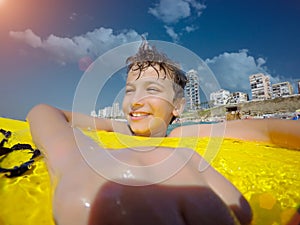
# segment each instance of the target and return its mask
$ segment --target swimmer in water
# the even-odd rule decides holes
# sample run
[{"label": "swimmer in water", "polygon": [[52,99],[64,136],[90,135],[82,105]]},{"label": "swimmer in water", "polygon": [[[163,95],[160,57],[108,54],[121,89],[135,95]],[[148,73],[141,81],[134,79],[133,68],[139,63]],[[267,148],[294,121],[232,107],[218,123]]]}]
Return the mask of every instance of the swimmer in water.
[{"label": "swimmer in water", "polygon": [[[181,169],[168,178],[158,183],[152,183],[152,178],[163,171],[158,171],[154,174],[141,169],[141,173],[129,171],[124,177],[124,170],[104,162],[103,167],[109,168],[114,177],[110,180],[98,175],[84,159],[79,150],[80,142],[87,146],[96,145],[74,127],[85,129],[93,127],[98,130],[112,131],[128,135],[151,137],[165,137],[168,125],[180,115],[184,108],[184,88],[187,81],[185,75],[178,65],[144,41],[141,45],[137,54],[128,58],[128,72],[125,95],[123,102],[123,110],[127,119],[127,123],[100,118],[96,118],[81,114],[62,110],[43,104],[35,106],[29,113],[27,117],[35,144],[44,151],[49,169],[53,182],[56,186],[53,203],[54,217],[57,224],[99,225],[106,224],[126,225],[143,224],[170,225],[197,224],[250,224],[252,217],[251,207],[242,195],[231,183],[207,163],[205,170],[199,172],[198,165],[203,159],[199,154],[192,154],[193,150],[185,148],[178,149],[159,147],[147,151],[147,146],[133,149],[129,148],[111,151],[111,155],[131,165],[142,167],[155,164],[168,157],[175,151],[173,164],[183,163],[184,159],[189,158]],[[224,129],[224,123],[186,126],[175,128],[168,136],[173,137],[202,137],[217,136],[271,142],[285,147],[300,148],[300,136],[299,132],[300,124],[291,121],[269,120],[244,120],[227,122],[224,132],[212,132],[212,130]],[[98,151],[96,160],[105,157],[105,151],[101,151],[101,147],[97,145]]]}]

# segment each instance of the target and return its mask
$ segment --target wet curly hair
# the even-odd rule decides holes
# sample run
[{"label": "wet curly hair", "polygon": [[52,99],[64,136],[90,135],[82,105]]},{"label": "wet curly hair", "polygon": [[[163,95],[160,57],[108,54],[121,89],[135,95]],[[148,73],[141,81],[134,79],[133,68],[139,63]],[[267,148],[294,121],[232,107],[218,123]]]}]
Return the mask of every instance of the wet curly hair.
[{"label": "wet curly hair", "polygon": [[[139,71],[139,75],[136,79],[140,78],[142,71],[150,67],[151,67],[157,72],[158,78],[160,75],[160,71],[163,71],[165,75],[163,78],[164,80],[168,75],[174,82],[175,98],[180,98],[184,97],[184,89],[187,82],[187,78],[184,71],[180,67],[180,65],[174,62],[168,58],[166,54],[159,52],[154,46],[150,46],[148,42],[144,39],[139,48],[136,54],[127,58],[126,62],[127,66],[127,74],[131,70],[135,71]],[[154,66],[158,66],[158,68]]]}]

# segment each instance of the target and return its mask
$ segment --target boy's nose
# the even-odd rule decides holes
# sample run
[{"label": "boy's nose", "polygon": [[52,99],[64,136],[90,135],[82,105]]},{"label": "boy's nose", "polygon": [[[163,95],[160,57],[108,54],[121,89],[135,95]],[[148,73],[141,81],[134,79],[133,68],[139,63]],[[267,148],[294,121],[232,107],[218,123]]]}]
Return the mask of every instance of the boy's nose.
[{"label": "boy's nose", "polygon": [[140,108],[144,105],[143,101],[140,99],[136,101],[133,101],[131,104],[131,108],[132,110],[136,110]]},{"label": "boy's nose", "polygon": [[135,94],[131,100],[131,109],[134,110],[135,110],[143,106],[144,104],[145,95],[144,91],[140,90],[141,91],[136,91]]}]

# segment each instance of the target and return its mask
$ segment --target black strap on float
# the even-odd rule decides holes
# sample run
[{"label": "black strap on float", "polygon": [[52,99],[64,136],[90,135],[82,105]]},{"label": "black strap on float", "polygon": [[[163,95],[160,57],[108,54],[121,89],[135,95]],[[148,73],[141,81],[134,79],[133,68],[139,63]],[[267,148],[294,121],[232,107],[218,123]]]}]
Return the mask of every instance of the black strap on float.
[{"label": "black strap on float", "polygon": [[34,163],[34,159],[42,154],[39,149],[33,149],[31,145],[29,144],[21,144],[19,143],[9,148],[8,147],[4,147],[5,142],[8,142],[8,140],[11,136],[12,133],[9,131],[5,131],[7,130],[0,129],[0,133],[4,134],[4,138],[0,143],[0,156],[7,155],[12,152],[14,151],[25,150],[29,150],[32,155],[32,156],[29,160],[23,163],[19,166],[15,166],[12,168],[6,168],[0,167],[0,173],[10,173],[5,176],[10,178],[19,176],[23,174],[30,169],[32,164]]}]

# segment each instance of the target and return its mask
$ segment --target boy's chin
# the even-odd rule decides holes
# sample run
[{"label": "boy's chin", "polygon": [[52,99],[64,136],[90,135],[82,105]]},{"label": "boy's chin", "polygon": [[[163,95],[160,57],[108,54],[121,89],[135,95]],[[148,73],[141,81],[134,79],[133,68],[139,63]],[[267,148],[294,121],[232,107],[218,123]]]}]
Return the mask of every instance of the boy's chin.
[{"label": "boy's chin", "polygon": [[132,131],[134,135],[139,136],[151,136],[151,133],[148,127],[146,128],[142,126],[130,125]]},{"label": "boy's chin", "polygon": [[149,121],[142,123],[130,123],[130,127],[134,135],[138,136],[157,137],[161,137],[165,136],[166,129],[167,127],[162,119],[154,118]]}]

